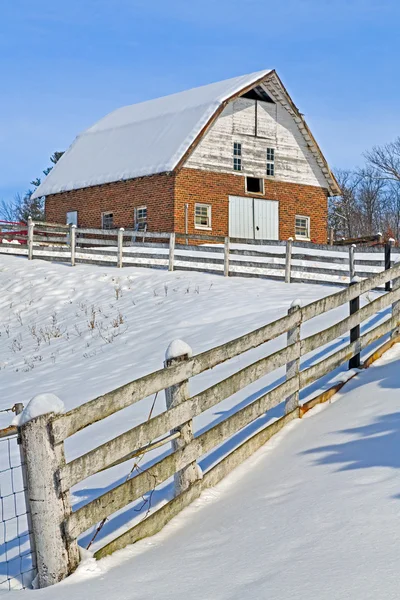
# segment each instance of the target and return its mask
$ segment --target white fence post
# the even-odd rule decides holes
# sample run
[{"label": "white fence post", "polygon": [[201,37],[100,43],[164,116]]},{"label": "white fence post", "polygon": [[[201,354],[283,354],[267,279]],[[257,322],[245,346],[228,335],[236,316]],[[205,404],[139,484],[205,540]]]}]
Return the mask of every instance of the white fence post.
[{"label": "white fence post", "polygon": [[356,246],[357,245],[353,244],[349,247],[349,275],[350,283],[352,280],[355,276],[355,250]]},{"label": "white fence post", "polygon": [[51,424],[53,413],[39,416],[23,425],[20,429],[22,444],[26,465],[29,498],[33,532],[35,543],[38,574],[38,583],[40,588],[52,585],[62,580],[75,570],[79,562],[79,551],[76,541],[68,543],[64,531],[63,522],[71,511],[69,499],[69,492],[63,495],[58,492],[58,474],[60,466],[65,463],[63,443],[54,445],[51,433]]},{"label": "white fence post", "polygon": [[229,237],[225,237],[224,248],[224,276],[227,277],[229,276],[229,261],[230,243],[230,239]]},{"label": "white fence post", "polygon": [[34,228],[34,224],[31,217],[28,217],[28,241],[27,239],[28,247],[28,260],[32,260],[33,258],[33,244]]},{"label": "white fence post", "polygon": [[174,262],[175,242],[175,233],[171,233],[170,235],[169,248],[169,265],[168,270],[172,272],[174,269]]},{"label": "white fence post", "polygon": [[[198,468],[196,460],[182,469],[176,472],[174,476],[175,490],[175,496],[189,488],[198,478]],[[166,359],[164,365],[167,369],[174,366],[180,362],[189,360],[192,353],[191,348],[183,342],[177,340],[169,345],[166,354]],[[189,397],[189,383],[187,379],[182,382],[165,389],[166,402],[167,410],[175,407],[186,401]],[[193,422],[191,418],[190,420],[171,431],[171,433],[180,432],[180,437],[172,441],[172,447],[173,451],[183,448],[193,440]],[[174,345],[178,345],[179,352],[174,352]]]},{"label": "white fence post", "polygon": [[291,266],[292,254],[293,238],[290,237],[286,242],[285,268],[285,283],[290,283],[291,277]]},{"label": "white fence post", "polygon": [[71,257],[71,266],[75,266],[76,258],[76,225],[72,223],[70,230],[70,237]]},{"label": "white fence post", "polygon": [[122,268],[123,264],[123,241],[124,233],[125,229],[121,227],[118,231],[118,235],[117,238],[118,242],[118,246],[117,255],[118,255],[117,260],[117,266],[118,268]]},{"label": "white fence post", "polygon": [[[297,376],[299,379],[300,367],[300,347],[299,350],[299,356],[294,360],[287,363],[286,368],[286,381]],[[301,336],[301,321],[300,323],[287,332],[287,346],[300,342]],[[285,399],[285,414],[289,413],[299,406],[299,391],[296,391]],[[300,311],[301,307],[301,304],[299,300],[294,300],[291,306],[288,310],[288,314],[292,314],[294,312]]]}]

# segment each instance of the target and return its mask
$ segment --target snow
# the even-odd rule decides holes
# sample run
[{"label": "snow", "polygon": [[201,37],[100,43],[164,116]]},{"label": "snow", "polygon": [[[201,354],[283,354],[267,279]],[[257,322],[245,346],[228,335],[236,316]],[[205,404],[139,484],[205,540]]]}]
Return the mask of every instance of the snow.
[{"label": "snow", "polygon": [[[277,282],[253,278],[228,278],[200,273],[164,272],[148,269],[127,267],[123,269],[85,265],[70,266],[0,254],[0,375],[4,392],[0,400],[0,408],[8,408],[16,402],[26,403],[33,394],[55,394],[64,400],[67,410],[163,366],[165,351],[172,340],[185,340],[196,354],[235,338],[286,314],[293,299],[298,298],[303,305],[337,291],[335,287]],[[310,487],[296,487],[302,511],[312,510],[317,524],[328,500],[322,495],[309,496],[307,510],[305,498],[316,491],[312,486],[313,475],[298,475],[304,466],[296,451],[306,444],[312,445],[318,432],[299,423],[268,445],[268,454],[286,448],[289,471],[286,477],[283,456],[274,464],[265,463],[254,479],[252,474],[258,463],[250,461],[225,484],[204,494],[200,501],[179,517],[158,538],[152,538],[99,563],[86,557],[77,574],[57,588],[57,598],[63,600],[67,592],[75,598],[97,597],[111,600],[175,596],[225,598],[243,597],[243,584],[236,579],[248,571],[248,585],[255,590],[251,597],[267,597],[254,571],[262,559],[268,567],[270,556],[276,556],[270,541],[279,536],[279,524],[285,536],[277,543],[282,562],[272,561],[277,573],[285,570],[284,542],[293,548],[309,535],[299,529],[303,514],[295,509],[299,524],[292,524],[292,507],[283,493],[281,499],[291,519],[279,522],[282,516],[267,497],[285,481],[309,480]],[[66,441],[66,456],[68,461],[147,419],[155,399],[153,416],[165,410],[164,394],[138,403],[84,430]],[[284,377],[284,367],[264,377],[194,420],[195,435],[216,424],[269,389]],[[190,380],[190,394],[195,394],[285,345],[285,335]],[[84,481],[73,488],[71,500],[75,509],[124,480],[131,467],[130,463],[117,466]],[[115,514],[106,523],[91,549],[95,550],[143,518],[148,508],[148,497]],[[203,473],[249,436],[282,414],[280,405],[200,460],[199,467]],[[302,336],[310,335],[348,315],[348,306],[343,306],[302,325]],[[303,359],[301,367],[307,367],[349,343],[345,335]],[[301,394],[302,402],[346,375],[346,365],[329,376],[312,385]],[[171,498],[172,483],[168,481],[153,492],[152,510]],[[198,579],[200,567],[204,575],[210,568],[209,587],[189,593],[190,578]],[[259,556],[253,556],[247,531],[250,527],[247,512],[255,515],[255,543]],[[164,446],[147,454],[140,466],[144,468],[170,450]],[[362,332],[388,318],[391,310],[386,309],[362,326]],[[274,574],[267,570],[272,597],[286,598],[274,589]],[[221,582],[215,580],[218,550],[224,573]],[[289,435],[295,435],[298,427],[302,433],[293,446],[284,446]],[[370,415],[368,398],[361,406],[360,418]],[[369,302],[379,294],[372,291],[361,298],[361,306]],[[85,547],[93,534],[93,529],[81,537],[80,544]],[[198,511],[204,521],[203,531],[196,529]],[[184,580],[183,591],[176,590],[175,576]],[[208,517],[208,510],[213,510],[214,501],[221,514]],[[249,554],[241,558],[230,543]],[[38,598],[49,598],[50,591],[39,591]],[[2,413],[2,427],[9,424],[7,413]],[[187,554],[181,544],[181,535],[186,535]],[[183,566],[188,569],[188,579],[178,572]],[[371,370],[355,377],[353,381],[364,379]],[[339,432],[349,424],[341,422],[338,435],[347,436]],[[173,549],[164,548],[171,536]],[[241,563],[241,569],[233,569],[232,562]],[[311,527],[310,518],[305,514],[303,521]],[[258,538],[258,529],[262,532],[263,542]],[[0,455],[0,469],[5,458]],[[188,538],[193,535],[193,548]]]},{"label": "snow", "polygon": [[170,360],[186,355],[190,358],[193,354],[192,349],[187,343],[178,339],[171,342],[168,347],[166,351],[165,357],[166,361]]},{"label": "snow", "polygon": [[297,298],[293,300],[290,306],[291,309],[296,308],[301,308],[302,304],[301,300]]},{"label": "snow", "polygon": [[33,419],[39,416],[51,413],[56,413],[56,414],[64,412],[64,402],[54,394],[50,393],[43,394],[39,394],[33,397],[28,403],[21,414],[15,416],[12,422],[12,425],[21,426]]},{"label": "snow", "polygon": [[117,181],[153,174],[172,171],[206,124],[223,102],[244,88],[268,74],[270,70],[263,71],[241,76],[145,102],[123,107],[109,114],[79,135],[42,183],[33,194],[32,198]]},{"label": "snow", "polygon": [[[354,377],[332,402],[309,412],[306,418],[291,423],[217,486],[203,493],[201,497],[176,517],[156,536],[142,541],[96,563],[87,555],[76,573],[58,586],[34,592],[36,600],[86,600],[90,598],[113,600],[177,600],[192,599],[240,600],[249,598],[327,600],[363,600],[398,597],[398,555],[400,548],[398,529],[400,463],[397,450],[400,442],[400,421],[398,402],[400,348],[396,346],[373,366]],[[22,599],[26,592],[16,592]]]}]

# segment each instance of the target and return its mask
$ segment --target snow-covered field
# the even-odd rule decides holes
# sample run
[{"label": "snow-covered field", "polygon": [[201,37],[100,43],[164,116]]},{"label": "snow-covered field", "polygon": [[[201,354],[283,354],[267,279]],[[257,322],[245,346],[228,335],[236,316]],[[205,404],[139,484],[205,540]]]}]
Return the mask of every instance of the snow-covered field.
[{"label": "snow-covered field", "polygon": [[[1,408],[8,408],[16,402],[26,403],[34,394],[48,392],[56,393],[69,408],[161,367],[168,344],[175,338],[186,340],[196,354],[256,328],[285,314],[294,298],[300,298],[304,304],[333,292],[338,288],[305,284],[286,284],[257,279],[231,279],[198,273],[172,273],[133,268],[122,269],[82,265],[74,267],[9,256],[0,256],[0,350]],[[178,552],[170,550],[157,567],[144,569],[149,552],[109,571],[107,582],[113,580],[118,593],[113,594],[110,587],[104,598],[126,598],[169,597],[166,575],[182,566]],[[231,559],[251,564],[250,560],[236,553],[241,544],[228,556],[226,546],[237,527],[233,524],[231,533],[210,524],[210,530],[203,532],[206,539],[187,549],[190,565],[187,576],[179,575],[186,585],[186,598],[243,598],[243,587],[231,588],[231,595],[225,595],[221,586],[213,593],[202,590],[199,573],[190,575],[197,562],[206,580],[209,567],[215,573],[221,571],[215,553],[220,554],[221,566]],[[67,459],[75,457],[147,418],[153,399],[149,398],[70,438],[66,444]],[[195,422],[196,433],[216,423],[263,392],[285,374],[280,370],[262,379],[198,417]],[[285,344],[282,337],[197,377],[191,383],[191,395]],[[74,489],[72,499],[76,507],[92,499],[126,477],[131,465],[121,465],[84,481]],[[108,522],[97,539],[94,549],[129,526],[149,508],[131,505]],[[254,536],[261,535],[261,522],[258,509],[248,510],[249,506],[260,506],[270,493],[276,493],[276,482],[261,499],[249,491],[241,502],[243,513],[238,519],[246,521],[246,514],[253,515],[256,523]],[[347,314],[346,306],[306,323],[302,334],[307,335],[328,326]],[[153,538],[93,567],[97,573],[156,543]],[[279,538],[276,518],[265,513],[263,536],[266,551],[272,552],[272,540]],[[266,597],[257,586],[264,581],[267,565],[255,576],[244,566],[242,585],[255,586],[251,597]],[[281,413],[279,407],[235,438],[236,443]],[[200,461],[202,468],[207,469],[232,447],[228,443]],[[305,365],[340,347],[348,339],[344,337],[306,359]],[[74,588],[74,597],[97,597],[90,592],[92,585],[100,585],[100,579]],[[166,482],[152,498],[153,505],[172,496],[171,482]],[[193,507],[184,521],[189,529],[202,519]],[[228,506],[236,497],[232,487],[228,495],[215,491],[222,498],[209,510],[216,510],[224,498]],[[181,533],[172,536],[160,537],[173,548],[180,547]],[[305,397],[328,385],[328,378],[306,389]],[[297,426],[291,435],[304,436],[309,421]],[[148,454],[142,466],[166,452],[165,448]],[[164,396],[158,395],[154,413],[164,410]],[[276,564],[275,578],[285,579],[282,565]],[[202,505],[215,495],[212,490],[199,501]],[[305,437],[310,445],[318,441],[312,432]],[[247,489],[248,483],[238,478],[237,488]],[[92,535],[91,531],[80,540],[85,547]],[[271,454],[264,460],[271,460],[270,469],[278,471]],[[384,312],[370,321],[375,324],[388,313]],[[261,482],[260,473],[252,478],[249,483]],[[190,588],[192,577],[198,578],[197,587]],[[303,490],[300,477],[293,489]],[[2,417],[2,427],[10,422],[8,415]],[[60,594],[73,588],[59,586]],[[375,294],[369,294],[362,300],[367,303]],[[294,545],[286,560],[296,554]],[[171,582],[170,588],[180,598],[178,591]],[[290,598],[276,593],[270,598]],[[291,528],[285,525],[286,542]],[[284,547],[274,560],[284,556]],[[154,561],[160,551],[157,544]],[[201,567],[202,557],[207,563]],[[179,564],[172,565],[174,557]]]}]

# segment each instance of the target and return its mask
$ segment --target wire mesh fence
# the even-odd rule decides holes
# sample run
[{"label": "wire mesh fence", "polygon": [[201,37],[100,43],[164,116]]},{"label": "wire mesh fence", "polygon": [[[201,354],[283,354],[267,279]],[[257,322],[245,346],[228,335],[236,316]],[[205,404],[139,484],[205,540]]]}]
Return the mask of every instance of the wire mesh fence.
[{"label": "wire mesh fence", "polygon": [[30,587],[36,574],[35,554],[31,538],[29,506],[27,506],[25,493],[26,489],[26,483],[23,459],[18,442],[18,435],[14,433],[5,433],[6,437],[0,437],[0,591],[5,590],[24,589]]}]

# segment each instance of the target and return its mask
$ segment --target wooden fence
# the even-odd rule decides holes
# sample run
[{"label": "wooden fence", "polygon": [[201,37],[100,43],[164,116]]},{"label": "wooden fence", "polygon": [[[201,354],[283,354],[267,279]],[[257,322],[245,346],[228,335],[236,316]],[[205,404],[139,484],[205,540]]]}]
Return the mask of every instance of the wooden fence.
[{"label": "wooden fence", "polygon": [[[377,247],[349,247],[322,245],[290,240],[286,241],[252,240],[205,235],[153,232],[136,232],[132,230],[116,229],[112,230],[86,229],[46,223],[35,224],[30,222],[25,236],[18,235],[19,244],[0,243],[0,253],[14,254],[54,261],[68,261],[72,266],[80,262],[119,267],[128,266],[207,272],[232,276],[263,277],[290,282],[302,282],[347,285],[354,276],[365,277],[390,266],[392,262],[400,258],[400,250],[388,244]],[[12,242],[12,229],[5,236]]]},{"label": "wooden fence", "polygon": [[[199,496],[202,490],[214,485],[248,457],[291,420],[298,418],[316,403],[329,397],[325,394],[300,405],[298,393],[349,360],[358,365],[360,352],[390,334],[392,340],[382,345],[383,350],[399,339],[400,313],[400,264],[364,280],[352,283],[348,288],[304,306],[293,305],[287,315],[256,330],[205,352],[192,356],[189,349],[167,356],[164,368],[131,382],[60,415],[43,415],[23,425],[21,433],[27,464],[30,497],[35,499],[35,510],[31,511],[36,542],[40,586],[46,586],[63,578],[77,566],[78,559],[77,537],[172,477],[175,481],[175,497],[118,537],[110,541],[94,555],[99,558],[157,532],[175,515]],[[139,424],[111,440],[68,462],[64,459],[64,441],[84,429],[162,390],[166,390],[166,410]],[[171,452],[134,476],[72,512],[70,501],[70,489],[87,478],[167,443],[172,445]],[[193,418],[281,367],[286,367],[286,380],[282,383],[276,381],[274,387],[198,435],[193,434]],[[200,374],[284,334],[287,343],[282,349],[269,354],[195,395],[190,397],[188,381]],[[248,438],[208,470],[200,477],[197,460],[281,403],[285,403],[284,415]],[[350,315],[314,334],[302,338],[302,324],[346,304],[350,305]],[[358,301],[360,295],[383,285],[387,289],[360,309]],[[349,332],[350,343],[332,352],[326,345]],[[321,347],[325,349],[316,356],[323,358],[302,369],[300,360]],[[379,315],[378,324],[370,323],[360,336],[360,324],[390,306],[391,310]]]}]

